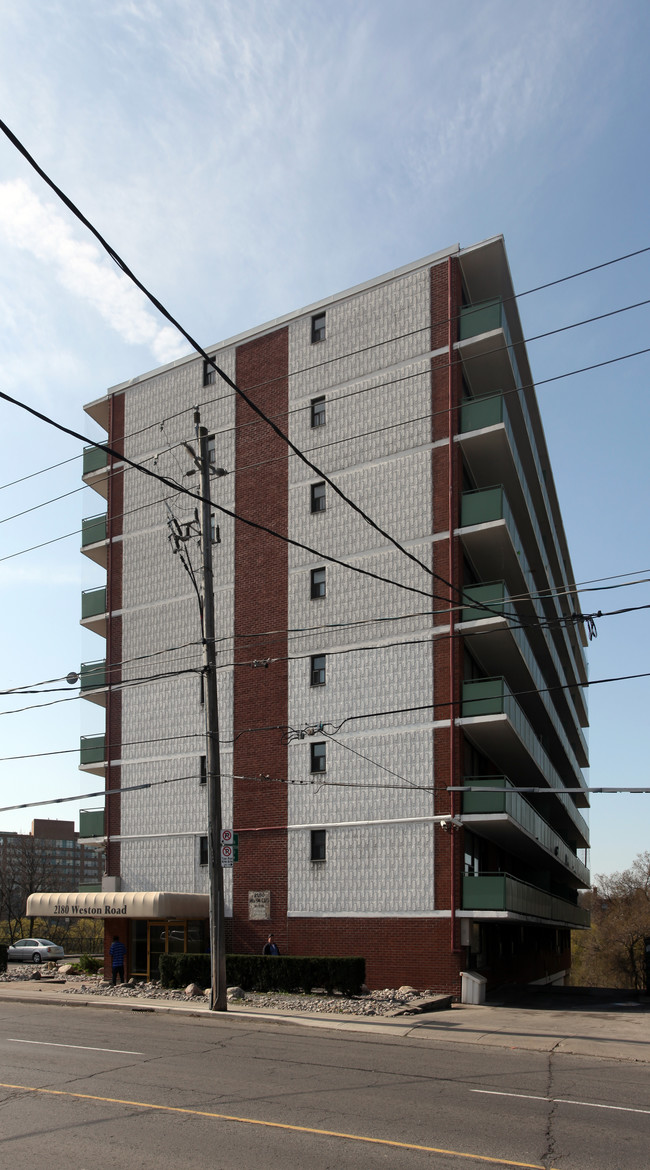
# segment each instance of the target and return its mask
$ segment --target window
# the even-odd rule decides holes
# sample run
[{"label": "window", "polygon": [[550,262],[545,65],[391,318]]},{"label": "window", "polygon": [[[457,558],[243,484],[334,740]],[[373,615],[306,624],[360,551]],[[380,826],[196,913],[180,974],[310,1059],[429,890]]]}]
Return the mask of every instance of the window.
[{"label": "window", "polygon": [[199,838],[200,852],[200,865],[205,867],[208,863],[208,836],[202,836]]},{"label": "window", "polygon": [[316,655],[311,657],[311,686],[320,686],[325,685],[326,679],[326,654]]},{"label": "window", "polygon": [[326,595],[326,568],[319,568],[311,571],[311,599],[324,598]]},{"label": "window", "polygon": [[325,312],[324,312],[312,316],[311,322],[311,339],[312,343],[324,341],[326,336],[326,316]]},{"label": "window", "polygon": [[214,465],[216,462],[216,451],[215,436],[208,436],[208,461],[210,465]]},{"label": "window", "polygon": [[311,759],[311,773],[322,773],[326,771],[326,745],[323,741],[319,743],[313,743],[310,745]]},{"label": "window", "polygon": [[200,756],[200,783],[204,786],[207,782],[207,759],[205,755]]},{"label": "window", "polygon": [[325,396],[321,396],[311,400],[311,427],[317,427],[325,425],[326,417]]},{"label": "window", "polygon": [[326,861],[326,830],[311,830],[311,861]]},{"label": "window", "polygon": [[210,522],[211,528],[211,540],[212,544],[218,544],[221,542],[220,535],[220,528],[216,521],[215,514],[211,514]]},{"label": "window", "polygon": [[216,370],[210,365],[210,363],[204,360],[203,365],[203,385],[205,386],[215,384],[217,376]]},{"label": "window", "polygon": [[322,512],[326,510],[325,482],[321,481],[311,485],[311,512],[314,513]]}]

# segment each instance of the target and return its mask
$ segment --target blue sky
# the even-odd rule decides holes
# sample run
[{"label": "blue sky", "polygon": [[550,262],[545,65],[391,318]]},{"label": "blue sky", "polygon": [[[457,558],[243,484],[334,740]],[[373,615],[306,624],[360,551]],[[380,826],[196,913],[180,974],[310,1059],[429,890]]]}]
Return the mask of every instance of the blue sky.
[{"label": "blue sky", "polygon": [[[158,296],[205,345],[448,246],[504,233],[516,290],[524,290],[648,245],[647,74],[650,16],[647,3],[492,0],[312,3],[307,0],[36,0],[30,5],[3,0],[0,48],[0,115]],[[133,290],[4,138],[0,142],[0,388],[93,437],[100,434],[80,408],[115,384],[187,350]],[[3,688],[59,677],[103,653],[103,641],[78,627],[81,589],[103,583],[102,572],[79,553],[76,534],[29,553],[21,550],[79,530],[81,517],[101,510],[101,497],[80,486],[79,445],[2,403],[0,483],[23,482],[0,490],[0,558],[0,566]],[[650,586],[621,582],[650,577],[647,513],[650,354],[539,387],[539,397],[577,582],[611,579],[614,590],[583,593],[585,612],[650,604]],[[0,717],[2,757],[71,749],[69,754],[0,763],[0,804],[79,794],[95,786],[77,771],[78,736],[101,730],[101,710],[83,700]],[[590,691],[591,785],[650,785],[644,745],[649,679],[596,685]],[[519,301],[526,337],[650,298],[650,253]],[[648,306],[530,343],[532,372],[538,381],[643,348],[648,338]],[[648,844],[650,795],[593,797],[591,864],[596,874],[626,867]],[[588,652],[592,680],[647,671],[648,613],[600,618]],[[0,814],[0,827],[26,831],[34,815],[77,817],[78,804]],[[7,518],[70,491],[76,493],[12,520]],[[40,699],[3,700],[5,711]],[[69,458],[56,470],[23,478]]]}]

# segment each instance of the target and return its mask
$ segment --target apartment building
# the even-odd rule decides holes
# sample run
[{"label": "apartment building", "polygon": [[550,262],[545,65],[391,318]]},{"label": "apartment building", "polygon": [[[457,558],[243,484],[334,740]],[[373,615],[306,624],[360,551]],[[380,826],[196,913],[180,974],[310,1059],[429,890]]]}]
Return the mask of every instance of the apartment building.
[{"label": "apartment building", "polygon": [[106,499],[106,509],[83,522],[82,553],[106,567],[106,585],[83,593],[82,622],[106,647],[81,668],[83,694],[106,708],[106,734],[81,739],[81,769],[106,778],[106,812],[82,813],[82,835],[105,847],[103,891],[79,898],[78,910],[106,917],[107,938],[122,932],[132,974],[152,973],[161,950],[205,949],[207,934],[207,817],[204,701],[197,591],[200,561],[193,502],[180,487],[196,491],[194,409],[210,432],[215,473],[212,486],[223,824],[238,834],[238,861],[224,872],[228,951],[259,952],[270,929],[284,954],[365,955],[368,985],[430,988],[460,995],[462,972],[479,972],[489,983],[562,980],[570,965],[570,929],[589,924],[577,894],[587,886],[585,647],[571,563],[503,240],[498,236],[470,248],[452,247],[218,344],[207,352],[318,468],[307,467],[204,360],[192,355],[115,387],[85,409],[107,432],[109,446],[179,484],[177,492],[93,446],[84,453],[84,481]]},{"label": "apartment building", "polygon": [[39,888],[85,891],[101,889],[103,865],[96,849],[81,844],[73,820],[33,819],[30,833],[0,832],[0,869],[3,875],[2,888],[9,905],[4,907],[14,913],[24,913],[26,896]]}]

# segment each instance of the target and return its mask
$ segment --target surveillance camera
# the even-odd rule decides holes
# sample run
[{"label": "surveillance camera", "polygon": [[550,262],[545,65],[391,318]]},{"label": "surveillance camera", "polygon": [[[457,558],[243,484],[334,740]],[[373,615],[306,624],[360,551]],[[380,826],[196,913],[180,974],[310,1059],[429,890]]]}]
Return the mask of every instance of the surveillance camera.
[{"label": "surveillance camera", "polygon": [[450,826],[450,822],[446,820],[442,820],[440,823],[440,826],[443,831],[448,831],[448,830]]}]

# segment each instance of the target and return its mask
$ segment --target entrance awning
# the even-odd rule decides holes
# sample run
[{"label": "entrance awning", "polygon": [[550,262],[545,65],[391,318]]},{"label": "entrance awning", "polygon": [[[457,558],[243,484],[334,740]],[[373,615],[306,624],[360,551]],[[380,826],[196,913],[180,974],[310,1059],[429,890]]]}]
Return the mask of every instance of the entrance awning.
[{"label": "entrance awning", "polygon": [[172,892],[69,892],[34,893],[27,898],[26,917],[69,917],[167,919],[200,919],[209,917],[209,899],[207,894]]}]

